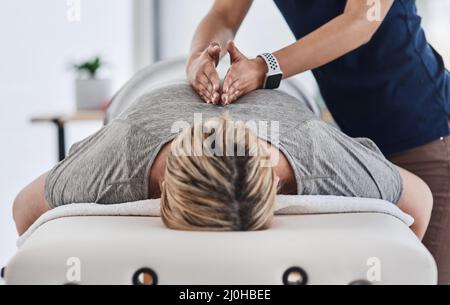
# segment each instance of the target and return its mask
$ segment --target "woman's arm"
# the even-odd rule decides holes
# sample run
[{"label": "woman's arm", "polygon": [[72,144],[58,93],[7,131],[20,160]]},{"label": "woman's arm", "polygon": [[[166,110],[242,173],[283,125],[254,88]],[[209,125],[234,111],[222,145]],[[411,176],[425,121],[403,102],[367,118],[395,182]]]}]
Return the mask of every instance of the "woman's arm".
[{"label": "woman's arm", "polygon": [[372,20],[368,18],[368,12],[371,7],[368,6],[367,1],[355,0],[348,0],[344,13],[329,22],[320,28],[291,45],[274,53],[280,64],[285,78],[310,70],[320,67],[356,49],[370,41],[372,37],[376,32],[392,6],[394,0],[379,0],[380,16],[380,20]]},{"label": "woman's arm", "polygon": [[[368,42],[376,32],[392,6],[394,0],[383,0],[375,1],[375,7],[368,6],[367,1],[357,0],[347,0],[345,11],[340,15],[321,27],[293,44],[274,53],[282,69],[284,78],[317,68],[326,64],[358,48]],[[252,79],[248,76],[257,62],[255,58],[243,63],[231,67],[230,72],[224,82],[223,90],[224,94],[223,99],[227,99],[232,102],[241,96],[262,87],[261,79],[264,79],[264,75]],[[368,17],[370,11],[379,7],[379,20],[373,20]],[[266,74],[267,68],[264,61],[259,61],[258,73]]]},{"label": "woman's arm", "polygon": [[45,173],[23,189],[17,196],[13,205],[13,216],[19,236],[21,235],[44,213],[50,209],[45,199],[45,181],[48,173]]},{"label": "woman's arm", "polygon": [[412,216],[415,220],[411,228],[416,235],[421,239],[424,237],[430,220],[433,203],[433,199],[431,191],[424,181],[423,181],[418,177],[411,173],[401,168],[397,167],[403,180],[403,192],[397,206],[404,212]]}]

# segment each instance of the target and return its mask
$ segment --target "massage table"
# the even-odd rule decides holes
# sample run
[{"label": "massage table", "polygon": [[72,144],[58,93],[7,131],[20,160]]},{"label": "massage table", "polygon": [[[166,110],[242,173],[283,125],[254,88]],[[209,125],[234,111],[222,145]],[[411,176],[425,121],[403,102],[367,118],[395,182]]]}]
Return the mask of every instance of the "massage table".
[{"label": "massage table", "polygon": [[[7,284],[287,284],[291,285],[324,284],[437,284],[437,274],[435,262],[430,254],[409,228],[414,221],[391,203],[382,200],[325,196],[278,196],[276,216],[269,230],[250,232],[188,232],[169,230],[162,223],[159,212],[159,201],[152,200],[116,205],[76,204],[59,207],[44,214],[19,240],[17,253],[4,270],[4,276]],[[162,85],[183,80],[185,57],[158,63],[139,72],[114,97],[108,109],[105,121],[118,114],[145,92]],[[320,114],[318,107],[306,94],[298,80],[292,79],[283,83],[282,90],[306,103],[316,115]],[[221,64],[218,69],[223,77],[227,67]]]},{"label": "massage table", "polygon": [[307,285],[325,284],[354,285],[385,284],[436,284],[437,274],[435,263],[430,254],[408,227],[414,221],[390,202],[374,199],[349,198],[330,196],[278,196],[276,214],[272,225],[268,230],[248,232],[192,232],[167,229],[160,220],[159,199],[116,205],[76,204],[60,207],[46,213],[18,240],[19,250],[5,269],[6,284],[137,284],[268,284]]}]

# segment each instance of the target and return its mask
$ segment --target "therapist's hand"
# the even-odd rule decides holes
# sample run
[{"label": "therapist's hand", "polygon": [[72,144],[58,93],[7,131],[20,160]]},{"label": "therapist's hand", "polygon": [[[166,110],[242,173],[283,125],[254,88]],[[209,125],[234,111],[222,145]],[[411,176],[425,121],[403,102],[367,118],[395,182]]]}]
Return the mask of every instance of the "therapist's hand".
[{"label": "therapist's hand", "polygon": [[188,63],[186,71],[188,80],[194,89],[206,103],[218,104],[220,101],[220,82],[216,67],[220,59],[221,47],[216,43],[212,43],[202,52],[191,56]]},{"label": "therapist's hand", "polygon": [[229,41],[227,44],[227,49],[230,56],[231,66],[226,76],[224,81],[221,99],[224,105],[230,104],[236,101],[240,97],[257,89],[262,88],[267,70],[267,66],[264,60],[258,57],[255,59],[249,59],[237,49],[233,41]]}]

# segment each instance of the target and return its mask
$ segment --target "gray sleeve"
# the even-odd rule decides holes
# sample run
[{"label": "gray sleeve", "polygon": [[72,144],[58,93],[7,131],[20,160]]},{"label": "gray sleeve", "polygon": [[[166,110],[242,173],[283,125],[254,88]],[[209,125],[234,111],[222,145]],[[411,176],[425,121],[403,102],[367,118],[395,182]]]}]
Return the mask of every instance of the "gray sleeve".
[{"label": "gray sleeve", "polygon": [[84,186],[82,177],[89,179],[91,171],[86,170],[89,166],[89,161],[84,158],[83,150],[88,150],[96,142],[100,141],[104,133],[104,129],[101,130],[86,138],[72,145],[66,158],[54,166],[49,172],[45,182],[45,198],[51,208],[71,203],[80,202],[84,200],[93,202],[94,196],[92,196],[92,192],[90,192],[90,196],[86,196],[87,190]]},{"label": "gray sleeve", "polygon": [[93,182],[94,175],[92,174],[94,170],[88,170],[86,163],[75,153],[59,163],[49,172],[45,182],[45,197],[51,209],[60,206],[75,203],[84,203],[95,202],[96,196],[99,190],[98,185]]},{"label": "gray sleeve", "polygon": [[379,176],[377,180],[377,184],[380,191],[382,198],[380,198],[390,202],[398,204],[403,191],[403,180],[397,168],[393,164],[386,160],[385,161],[386,166],[381,168],[382,171]]},{"label": "gray sleeve", "polygon": [[296,151],[304,151],[298,159],[304,161],[299,165],[303,168],[304,177],[302,183],[304,193],[314,195],[331,195],[370,198],[382,199],[397,204],[402,193],[403,187],[403,181],[397,168],[385,158],[374,142],[365,138],[351,138],[336,129],[322,122],[310,122],[303,125],[301,135],[296,142],[303,144],[298,146]]},{"label": "gray sleeve", "polygon": [[403,191],[403,180],[396,166],[386,159],[376,144],[371,140],[367,138],[357,138],[356,141],[371,151],[363,152],[362,160],[367,159],[365,167],[370,168],[370,173],[374,180],[378,188],[381,195],[381,199],[397,204]]},{"label": "gray sleeve", "polygon": [[48,204],[50,209],[52,209],[62,205],[65,205],[63,192],[63,188],[61,183],[57,184],[65,177],[63,176],[64,172],[61,169],[64,165],[66,159],[57,164],[55,167],[53,167],[46,177],[44,191],[45,198]]},{"label": "gray sleeve", "polygon": [[393,171],[394,170],[396,174],[395,175],[396,189],[395,187],[396,192],[394,193],[393,198],[394,198],[392,202],[396,204],[400,203],[399,202],[404,189],[403,179],[402,178],[397,168],[392,164],[393,168],[394,167]]},{"label": "gray sleeve", "polygon": [[113,204],[146,199],[147,195],[147,151],[141,147],[136,146],[135,142],[141,143],[135,140],[142,138],[137,135],[137,130],[125,124],[115,122],[104,127],[98,132],[73,146],[70,153],[65,160],[59,163],[49,172],[45,184],[45,196],[50,208],[54,208],[58,206],[76,203],[90,203]]},{"label": "gray sleeve", "polygon": [[400,198],[403,192],[403,180],[396,166],[390,162],[386,159],[381,151],[375,143],[371,140],[367,138],[356,138],[357,142],[369,149],[374,153],[373,157],[376,159],[374,162],[379,164],[379,168],[376,175],[378,177],[377,184],[383,199],[396,204],[400,201]]},{"label": "gray sleeve", "polygon": [[378,147],[373,141],[368,138],[355,138],[355,140],[367,148],[378,154],[382,155],[382,153],[380,149]]},{"label": "gray sleeve", "polygon": [[84,148],[82,147],[87,147],[96,136],[96,134],[94,134],[84,139],[73,144],[69,149],[68,156],[72,155],[73,154],[82,149]]}]

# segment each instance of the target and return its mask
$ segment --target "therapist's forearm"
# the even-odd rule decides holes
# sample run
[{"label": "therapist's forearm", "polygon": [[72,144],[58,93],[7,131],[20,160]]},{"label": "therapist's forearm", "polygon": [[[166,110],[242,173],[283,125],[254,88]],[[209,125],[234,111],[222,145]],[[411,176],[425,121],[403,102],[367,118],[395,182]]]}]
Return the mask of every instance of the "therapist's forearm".
[{"label": "therapist's forearm", "polygon": [[358,48],[369,41],[372,36],[378,28],[378,24],[371,23],[363,18],[357,18],[348,14],[342,14],[320,28],[291,45],[280,50],[274,53],[279,62],[285,78],[310,70],[320,67]]},{"label": "therapist's forearm", "polygon": [[235,34],[235,30],[227,25],[224,19],[221,15],[214,12],[210,12],[201,22],[198,27],[194,35],[191,46],[190,57],[194,57],[200,54],[213,42],[218,43],[222,49],[221,53],[221,57],[226,54],[226,48],[224,48],[228,40],[234,39]]}]

